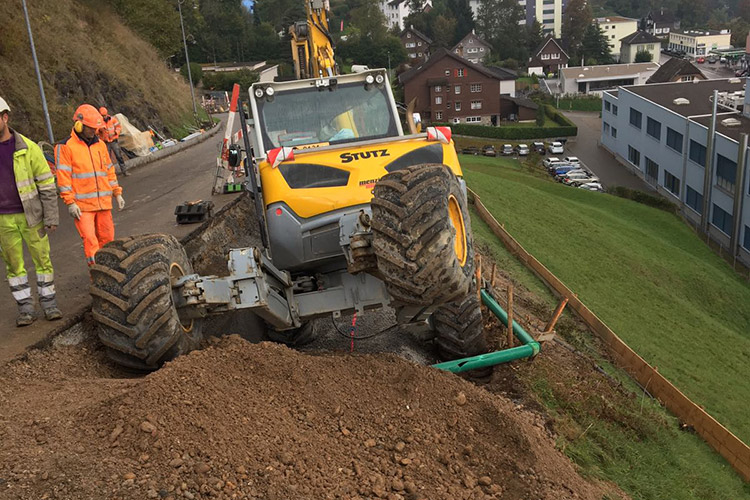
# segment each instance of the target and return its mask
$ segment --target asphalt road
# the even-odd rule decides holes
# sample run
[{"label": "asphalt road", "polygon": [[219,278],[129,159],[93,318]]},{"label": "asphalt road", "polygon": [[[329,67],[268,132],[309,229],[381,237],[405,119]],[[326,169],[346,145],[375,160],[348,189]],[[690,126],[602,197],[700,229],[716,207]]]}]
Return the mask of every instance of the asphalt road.
[{"label": "asphalt road", "polygon": [[566,143],[566,151],[564,155],[555,155],[561,157],[571,154],[578,157],[587,167],[595,173],[606,187],[615,186],[622,186],[643,191],[652,191],[651,187],[621,164],[608,152],[598,145],[601,133],[602,122],[599,113],[583,112],[565,112],[564,114],[578,126],[578,135],[575,142]]},{"label": "asphalt road", "polygon": [[[234,199],[233,195],[211,196],[216,160],[223,136],[222,130],[214,136],[181,152],[134,170],[129,177],[120,176],[118,180],[122,186],[126,207],[122,212],[113,211],[117,237],[146,233],[169,233],[181,238],[193,230],[196,225],[179,225],[175,223],[174,208],[184,201],[200,199],[212,199],[216,211]],[[70,315],[90,304],[89,285],[90,281],[84,256],[82,242],[64,205],[60,202],[60,227],[50,237],[58,304],[64,315]],[[7,287],[7,279],[0,286],[0,363],[20,354],[28,347],[43,339],[61,323],[48,322],[41,317],[31,326],[22,328],[15,327],[16,306]],[[31,263],[27,256],[27,267],[32,285],[35,281]]]}]

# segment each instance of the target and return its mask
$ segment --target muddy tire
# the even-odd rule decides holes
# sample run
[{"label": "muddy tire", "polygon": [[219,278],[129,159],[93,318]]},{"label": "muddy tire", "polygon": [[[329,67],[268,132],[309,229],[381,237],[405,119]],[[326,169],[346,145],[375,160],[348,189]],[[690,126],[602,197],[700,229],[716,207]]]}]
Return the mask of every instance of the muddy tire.
[{"label": "muddy tire", "polygon": [[467,201],[458,179],[446,166],[439,164],[426,164],[414,166],[388,174],[375,185],[372,203],[372,220],[373,242],[379,271],[391,296],[398,302],[415,305],[431,305],[449,302],[465,296],[473,281],[474,255]]},{"label": "muddy tire", "polygon": [[152,234],[114,240],[100,249],[96,256],[96,264],[91,267],[92,284],[91,288],[93,317],[99,323],[99,338],[107,349],[109,357],[118,364],[136,370],[151,371],[157,369],[165,362],[196,348],[202,338],[203,319],[181,321],[173,302],[171,282],[173,278],[193,273],[192,267],[184,249],[177,239],[170,235]]},{"label": "muddy tire", "polygon": [[300,347],[312,343],[317,337],[313,321],[308,321],[299,328],[283,331],[277,331],[270,327],[267,328],[266,333],[266,337],[273,342],[282,343],[290,347]]},{"label": "muddy tire", "polygon": [[441,359],[448,360],[458,359],[486,353],[488,346],[483,326],[480,302],[475,292],[472,291],[462,299],[441,305],[432,315],[432,322],[436,335],[434,341]]}]

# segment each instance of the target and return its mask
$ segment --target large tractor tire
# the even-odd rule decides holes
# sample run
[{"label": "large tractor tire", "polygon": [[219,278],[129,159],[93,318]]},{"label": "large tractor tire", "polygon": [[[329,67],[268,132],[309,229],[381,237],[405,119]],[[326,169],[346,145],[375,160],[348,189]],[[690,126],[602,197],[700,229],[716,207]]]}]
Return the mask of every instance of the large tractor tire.
[{"label": "large tractor tire", "polygon": [[266,337],[273,342],[282,343],[290,347],[300,347],[311,343],[317,338],[316,330],[312,321],[308,321],[298,328],[282,331],[275,330],[269,326],[266,331]]},{"label": "large tractor tire", "polygon": [[114,240],[98,251],[95,264],[91,268],[92,281],[91,292],[93,300],[92,311],[94,319],[99,323],[99,337],[109,355],[116,363],[132,369],[147,371],[158,369],[163,363],[196,348],[202,339],[203,319],[180,319],[172,297],[172,283],[182,276],[194,273],[184,249],[177,239],[170,235],[152,234]]},{"label": "large tractor tire", "polygon": [[447,303],[466,296],[472,284],[474,261],[474,255],[467,201],[458,179],[444,164],[423,164],[389,173],[376,184],[371,204],[373,213],[372,221],[373,243],[379,270],[389,292],[395,301],[410,305],[425,306]]},{"label": "large tractor tire", "polygon": [[432,324],[436,334],[434,341],[441,359],[448,360],[460,359],[486,353],[488,346],[484,330],[480,302],[472,286],[472,291],[461,299],[441,305],[432,315]]}]

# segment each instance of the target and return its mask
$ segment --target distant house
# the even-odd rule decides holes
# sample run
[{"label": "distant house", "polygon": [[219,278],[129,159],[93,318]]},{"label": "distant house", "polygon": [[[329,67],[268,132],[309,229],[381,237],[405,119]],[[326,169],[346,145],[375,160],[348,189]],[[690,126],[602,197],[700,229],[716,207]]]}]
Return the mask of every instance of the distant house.
[{"label": "distant house", "polygon": [[697,80],[705,80],[707,79],[700,69],[687,60],[680,58],[671,58],[666,62],[646,81],[647,84],[677,82],[683,82]]},{"label": "distant house", "polygon": [[480,63],[491,53],[491,45],[476,35],[474,29],[459,42],[451,50],[458,55],[474,63]]},{"label": "distant house", "polygon": [[429,47],[432,43],[431,39],[411,26],[402,31],[399,36],[410,60],[413,63],[427,59],[429,56]]},{"label": "distant house", "polygon": [[650,34],[664,39],[668,38],[669,34],[672,30],[680,30],[680,20],[673,14],[662,7],[658,10],[650,11],[643,20],[643,29]]},{"label": "distant house", "polygon": [[556,73],[562,68],[567,67],[569,59],[568,55],[563,48],[561,42],[551,36],[548,36],[534,55],[530,59],[528,65],[528,74],[546,75],[552,73]]},{"label": "distant house", "polygon": [[621,39],[620,44],[620,63],[634,63],[638,52],[647,52],[651,54],[651,61],[658,62],[660,53],[661,43],[659,38],[644,31],[639,30]]},{"label": "distant house", "polygon": [[620,46],[619,41],[626,36],[638,30],[639,21],[635,19],[618,16],[612,16],[608,17],[596,18],[593,22],[598,23],[607,41],[611,56],[617,61],[619,58],[619,52]]},{"label": "distant house", "polygon": [[404,87],[405,102],[409,103],[416,98],[416,110],[425,122],[441,122],[496,125],[504,118],[501,112],[501,100],[505,97],[515,97],[515,81],[517,77],[513,71],[502,68],[489,68],[461,57],[451,51],[441,48],[434,52],[429,59],[416,67],[401,74],[398,78]]},{"label": "distant house", "polygon": [[560,70],[560,89],[563,94],[585,94],[594,93],[599,94],[604,90],[613,89],[619,86],[634,85],[643,85],[656,71],[659,67],[659,63],[635,63],[633,64],[620,64],[565,68]]}]

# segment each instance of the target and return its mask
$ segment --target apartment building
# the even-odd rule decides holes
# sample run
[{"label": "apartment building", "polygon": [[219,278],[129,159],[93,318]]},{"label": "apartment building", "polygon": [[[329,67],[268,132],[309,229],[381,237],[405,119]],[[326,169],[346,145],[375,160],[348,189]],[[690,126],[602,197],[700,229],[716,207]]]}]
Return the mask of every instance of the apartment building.
[{"label": "apartment building", "polygon": [[596,18],[594,22],[598,23],[604,34],[607,40],[611,55],[615,60],[619,60],[620,54],[620,41],[627,36],[637,31],[639,22],[635,19],[618,16],[604,17]]},{"label": "apartment building", "polygon": [[[563,13],[567,5],[567,0],[518,0],[519,5],[523,8],[524,14],[520,24],[527,25],[532,23],[536,19],[542,26],[545,35],[550,35],[559,39],[562,35],[562,23]],[[475,19],[478,17],[481,0],[470,0],[469,4],[473,12]]]},{"label": "apartment building", "polygon": [[[387,27],[392,28],[396,27],[399,31],[403,31],[405,20],[412,12],[411,6],[409,0],[379,0],[379,8],[386,18]],[[423,0],[421,9],[432,8],[432,0]]]},{"label": "apartment building", "polygon": [[718,50],[731,48],[731,31],[727,29],[718,31],[710,30],[674,30],[669,33],[669,38],[668,49],[675,51],[682,51],[689,56],[694,57],[704,56],[708,55],[711,50]]},{"label": "apartment building", "polygon": [[[750,128],[750,92],[745,92],[746,80],[730,79],[655,84],[625,87],[603,92],[601,144],[626,166],[678,206],[685,218],[745,264],[750,266],[750,191],[748,167],[748,136]],[[715,123],[712,116],[714,105],[714,91],[717,91]]]}]

